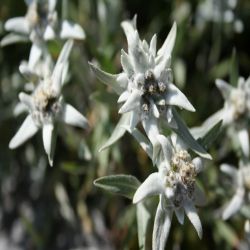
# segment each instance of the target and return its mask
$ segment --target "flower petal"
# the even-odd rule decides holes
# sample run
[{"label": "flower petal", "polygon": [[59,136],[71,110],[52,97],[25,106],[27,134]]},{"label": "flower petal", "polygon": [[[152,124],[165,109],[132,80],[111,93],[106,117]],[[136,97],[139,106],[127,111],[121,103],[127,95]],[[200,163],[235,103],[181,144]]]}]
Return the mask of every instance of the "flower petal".
[{"label": "flower petal", "polygon": [[150,104],[152,112],[152,113],[155,117],[156,118],[158,119],[160,116],[159,110],[158,110],[157,106],[151,98],[150,100]]},{"label": "flower petal", "polygon": [[18,102],[14,108],[13,113],[15,117],[20,115],[21,113],[26,112],[28,111],[27,106],[21,102],[19,102],[19,104]]},{"label": "flower petal", "polygon": [[126,73],[123,72],[119,74],[117,78],[117,81],[120,86],[125,89],[127,88],[129,81]]},{"label": "flower petal", "polygon": [[169,68],[171,64],[171,56],[167,57],[165,55],[164,60],[161,60],[160,63],[157,64],[154,69],[154,74],[156,78],[165,83],[169,83],[173,78],[172,76],[172,72],[170,68]]},{"label": "flower petal", "polygon": [[57,0],[48,0],[48,8],[49,12],[53,12],[55,9],[57,2]]},{"label": "flower petal", "polygon": [[155,57],[156,56],[156,52],[157,40],[157,36],[155,33],[150,42],[149,50],[151,54]]},{"label": "flower petal", "polygon": [[154,222],[153,235],[152,243],[153,247],[152,249],[155,250],[164,250],[168,237],[171,225],[172,217],[173,212],[172,209],[165,209],[163,210],[160,203],[159,202],[157,209]]},{"label": "flower petal", "polygon": [[5,30],[14,32],[19,33],[25,34],[29,34],[30,30],[29,24],[26,18],[24,17],[14,17],[16,18],[12,18],[6,21],[4,26],[5,28]]},{"label": "flower petal", "polygon": [[9,148],[12,149],[14,149],[18,147],[30,138],[37,132],[39,128],[35,125],[31,116],[32,115],[28,115],[21,126],[18,131],[15,135],[11,140],[9,144]]},{"label": "flower petal", "polygon": [[163,192],[164,192],[164,186],[160,174],[157,172],[149,175],[147,179],[142,183],[135,193],[133,198],[133,202],[134,204],[139,202],[149,196],[160,194]]},{"label": "flower petal", "polygon": [[19,99],[24,105],[25,103],[25,105],[29,110],[33,110],[34,109],[33,98],[29,95],[28,95],[25,93],[21,92],[19,95]]},{"label": "flower petal", "polygon": [[249,139],[248,128],[246,127],[244,128],[242,128],[238,131],[237,132],[238,138],[243,152],[246,157],[249,157]]},{"label": "flower petal", "polygon": [[29,40],[27,36],[13,33],[10,33],[8,34],[2,38],[1,43],[0,42],[1,47],[16,43],[21,42],[28,42]]},{"label": "flower petal", "polygon": [[128,127],[130,122],[131,115],[130,113],[126,113],[122,115],[114,130],[112,134],[108,140],[99,150],[99,152],[100,152],[107,148],[113,144],[121,138],[125,133],[127,129],[124,127]]},{"label": "flower petal", "polygon": [[142,93],[140,90],[136,90],[135,88],[126,101],[122,106],[118,112],[118,113],[122,114],[120,113],[125,113],[130,111],[134,109],[140,105],[140,101]]},{"label": "flower petal", "polygon": [[86,118],[78,111],[72,106],[69,104],[64,104],[64,105],[61,118],[63,122],[64,121],[67,124],[75,126],[86,129],[88,126],[88,122]]},{"label": "flower petal", "polygon": [[190,200],[186,200],[184,204],[184,208],[187,216],[193,225],[196,230],[199,237],[201,240],[203,232],[202,231],[202,227],[201,222],[197,213],[196,209],[193,204]]},{"label": "flower petal", "polygon": [[43,49],[41,45],[37,43],[33,43],[30,51],[29,60],[28,65],[29,69],[34,70],[34,69],[36,65],[40,59],[42,55],[43,51]]},{"label": "flower petal", "polygon": [[52,26],[51,25],[47,25],[44,32],[43,37],[45,41],[46,39],[46,41],[55,39],[56,35],[54,30]]},{"label": "flower petal", "polygon": [[82,40],[85,39],[85,33],[81,26],[75,23],[65,20],[62,23],[61,31],[60,33],[60,37],[63,39],[78,39]]},{"label": "flower petal", "polygon": [[53,124],[44,124],[43,127],[43,131],[42,129],[43,135],[43,143],[45,151],[48,156],[48,158],[50,166],[53,166],[53,158],[55,149],[56,139],[56,134],[55,129]]},{"label": "flower petal", "polygon": [[166,56],[169,57],[171,55],[175,42],[176,37],[177,27],[176,23],[174,23],[164,43],[160,49],[158,50],[157,55],[158,58],[164,56],[162,57]]},{"label": "flower petal", "polygon": [[192,162],[194,165],[196,172],[196,173],[200,173],[203,169],[204,165],[203,163],[204,163],[202,159],[199,157],[195,157],[192,161]]},{"label": "flower petal", "polygon": [[226,100],[228,99],[230,95],[232,90],[233,90],[233,87],[228,84],[228,83],[223,80],[219,79],[218,80],[217,78],[215,83],[218,88],[220,91],[224,99]]},{"label": "flower petal", "polygon": [[134,71],[132,63],[130,58],[128,54],[122,49],[121,52],[121,64],[124,71],[128,76],[129,77],[131,77],[134,73]]},{"label": "flower petal", "polygon": [[170,105],[175,105],[181,107],[179,108],[183,108],[192,112],[195,112],[195,108],[192,105],[188,100],[184,94],[173,84],[169,83],[171,84],[168,84],[168,91],[166,95],[166,103]]},{"label": "flower petal", "polygon": [[139,37],[138,31],[137,31],[134,23],[130,21],[125,21],[121,23],[122,27],[126,36],[128,44],[128,53],[133,62],[133,65],[136,73],[145,73],[148,65],[146,53],[144,51],[142,47],[142,44]]},{"label": "flower petal", "polygon": [[131,117],[129,126],[132,131],[135,127],[136,129],[136,127],[140,120],[140,115],[137,113],[139,112],[131,111]]},{"label": "flower petal", "polygon": [[19,70],[24,77],[29,81],[35,83],[37,83],[39,79],[39,77],[35,72],[31,70],[26,62],[22,62],[19,67]]},{"label": "flower petal", "polygon": [[221,164],[220,169],[221,171],[225,173],[231,177],[232,177],[236,178],[238,174],[238,172],[236,168],[236,167],[233,166],[228,164]]},{"label": "flower petal", "polygon": [[120,95],[120,96],[117,101],[118,103],[125,102],[128,98],[130,96],[130,92],[126,90]]},{"label": "flower petal", "polygon": [[177,208],[174,210],[179,223],[182,225],[184,224],[184,210],[181,206],[180,208]]},{"label": "flower petal", "polygon": [[223,220],[226,220],[238,211],[241,207],[243,203],[244,199],[245,190],[242,188],[238,188],[235,194],[227,206],[224,210],[222,216]]}]

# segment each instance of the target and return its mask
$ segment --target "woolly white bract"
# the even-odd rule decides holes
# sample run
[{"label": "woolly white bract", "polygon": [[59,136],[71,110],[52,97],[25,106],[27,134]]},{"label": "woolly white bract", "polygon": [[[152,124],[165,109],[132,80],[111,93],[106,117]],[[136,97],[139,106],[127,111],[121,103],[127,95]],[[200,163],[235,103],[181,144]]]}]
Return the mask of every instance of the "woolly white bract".
[{"label": "woolly white bract", "polygon": [[235,167],[228,164],[222,164],[220,168],[222,172],[226,174],[232,179],[233,187],[235,191],[235,193],[231,200],[226,206],[223,211],[223,212],[222,216],[224,220],[228,219],[240,210],[244,204],[249,204],[250,200],[250,162],[244,162],[240,161],[238,170],[236,167]]}]

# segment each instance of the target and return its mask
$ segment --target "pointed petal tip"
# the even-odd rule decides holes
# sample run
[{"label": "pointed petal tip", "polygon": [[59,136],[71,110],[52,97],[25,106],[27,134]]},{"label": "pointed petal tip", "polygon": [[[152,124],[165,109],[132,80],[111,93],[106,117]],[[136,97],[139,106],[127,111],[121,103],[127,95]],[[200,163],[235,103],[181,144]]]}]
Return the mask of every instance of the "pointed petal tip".
[{"label": "pointed petal tip", "polygon": [[137,204],[140,200],[136,192],[135,195],[134,195],[132,203],[135,204]]},{"label": "pointed petal tip", "polygon": [[13,140],[12,138],[11,141],[10,140],[8,147],[10,147],[8,148],[12,150],[18,147],[14,145]]},{"label": "pointed petal tip", "polygon": [[52,158],[51,160],[48,155],[48,159],[50,167],[53,167],[54,162]]}]

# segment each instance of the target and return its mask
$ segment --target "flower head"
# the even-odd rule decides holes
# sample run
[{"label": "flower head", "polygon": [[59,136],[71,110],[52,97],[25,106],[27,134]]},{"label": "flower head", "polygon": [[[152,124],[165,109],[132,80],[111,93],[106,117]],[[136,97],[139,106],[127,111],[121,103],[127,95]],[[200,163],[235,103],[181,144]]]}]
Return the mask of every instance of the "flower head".
[{"label": "flower head", "polygon": [[[178,220],[182,225],[184,222],[184,212],[186,214],[194,226],[200,238],[202,237],[202,228],[201,223],[196,211],[195,206],[204,204],[204,195],[195,182],[196,175],[202,170],[202,160],[198,157],[192,159],[185,146],[178,137],[174,136],[169,139],[161,135],[160,141],[164,144],[162,161],[158,162],[158,172],[152,174],[143,182],[134,195],[133,202],[136,203],[141,201],[147,197],[153,195],[160,195],[160,200],[155,217],[153,237],[153,249],[165,249],[165,245],[171,224],[172,213],[175,212]],[[160,228],[162,228],[166,227],[162,233]]]},{"label": "flower head", "polygon": [[173,80],[171,66],[171,56],[175,41],[176,35],[176,25],[175,22],[165,41],[161,48],[157,52],[156,45],[157,35],[153,36],[149,44],[144,40],[140,39],[136,26],[136,17],[131,21],[125,21],[121,24],[126,36],[128,44],[128,52],[121,50],[121,63],[123,70],[120,74],[112,75],[101,70],[92,64],[90,64],[94,72],[100,80],[112,87],[119,96],[118,103],[123,103],[118,112],[124,114],[129,114],[128,125],[132,131],[140,121],[146,133],[153,144],[155,144],[155,135],[160,133],[158,124],[159,118],[163,118],[171,128],[177,128],[173,113],[172,108],[176,106],[191,111],[196,111],[184,94],[173,84]]},{"label": "flower head", "polygon": [[86,118],[70,105],[65,103],[61,94],[62,84],[63,86],[65,66],[67,69],[67,61],[74,41],[69,40],[64,46],[60,54],[57,62],[52,73],[44,77],[40,77],[38,80],[38,85],[31,95],[20,93],[19,98],[22,104],[26,106],[26,108],[29,112],[29,114],[16,134],[10,142],[9,147],[13,149],[18,147],[37,132],[41,127],[43,134],[43,139],[44,147],[49,159],[50,165],[53,165],[53,158],[55,146],[56,130],[57,122],[60,121],[79,127],[86,128],[88,124]]},{"label": "flower head", "polygon": [[249,156],[249,135],[248,131],[250,116],[250,78],[244,80],[241,76],[238,81],[237,87],[234,87],[222,80],[216,80],[216,84],[219,89],[220,90],[225,101],[222,111],[220,111],[220,115],[223,120],[224,125],[228,127],[232,127],[235,131],[237,136],[244,155]]}]

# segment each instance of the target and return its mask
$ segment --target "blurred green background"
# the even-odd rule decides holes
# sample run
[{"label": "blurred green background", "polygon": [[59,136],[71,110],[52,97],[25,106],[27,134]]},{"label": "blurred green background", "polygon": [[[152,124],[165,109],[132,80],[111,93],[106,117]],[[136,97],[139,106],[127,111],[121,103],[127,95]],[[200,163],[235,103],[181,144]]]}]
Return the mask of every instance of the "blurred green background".
[{"label": "blurred green background", "polygon": [[[63,91],[66,100],[89,118],[90,130],[85,131],[64,125],[60,127],[56,150],[54,168],[49,167],[43,147],[40,133],[16,150],[12,151],[8,149],[8,143],[23,121],[25,114],[15,117],[12,111],[18,101],[18,92],[23,91],[25,80],[18,71],[20,61],[28,59],[30,43],[15,44],[0,49],[0,250],[33,249],[59,250],[106,249],[138,249],[135,209],[130,200],[109,194],[93,186],[94,179],[108,174],[132,174],[142,181],[155,170],[144,152],[129,134],[109,149],[99,153],[98,150],[111,134],[119,118],[118,111],[117,96],[95,78],[88,66],[88,61],[96,62],[105,70],[112,73],[120,73],[120,49],[127,49],[126,39],[120,26],[121,21],[138,15],[138,29],[141,37],[149,41],[154,33],[158,33],[158,47],[163,43],[174,21],[178,24],[177,38],[174,50],[172,64],[175,82],[187,96],[196,109],[197,113],[181,112],[182,116],[189,126],[198,126],[208,117],[223,106],[223,101],[214,83],[215,78],[223,78],[233,84],[236,80],[236,70],[244,77],[249,77],[250,67],[249,45],[250,41],[250,0],[234,1],[206,1],[215,4],[205,5],[205,1],[168,0],[147,1],[139,0],[61,0],[57,7],[59,15],[79,23],[86,32],[85,42],[76,42],[70,57],[70,78]],[[222,178],[218,167],[221,161],[237,165],[238,160],[222,133],[210,151],[214,159],[198,178],[208,197],[208,204],[198,211],[203,224],[204,236],[200,242],[189,220],[182,226],[174,219],[166,249],[238,249],[244,236],[244,220],[242,215],[235,216],[227,222],[223,222],[218,215],[220,207],[231,197],[230,184]],[[5,35],[4,22],[12,17],[25,15],[26,9],[25,1],[9,0],[0,0],[0,39]],[[55,61],[62,46],[62,42],[50,42],[48,45]],[[233,19],[223,20],[226,11],[233,12]],[[226,5],[236,2],[236,7],[232,8]],[[150,242],[152,230],[150,228],[148,236]],[[219,19],[215,16],[216,11],[220,12]]]}]

